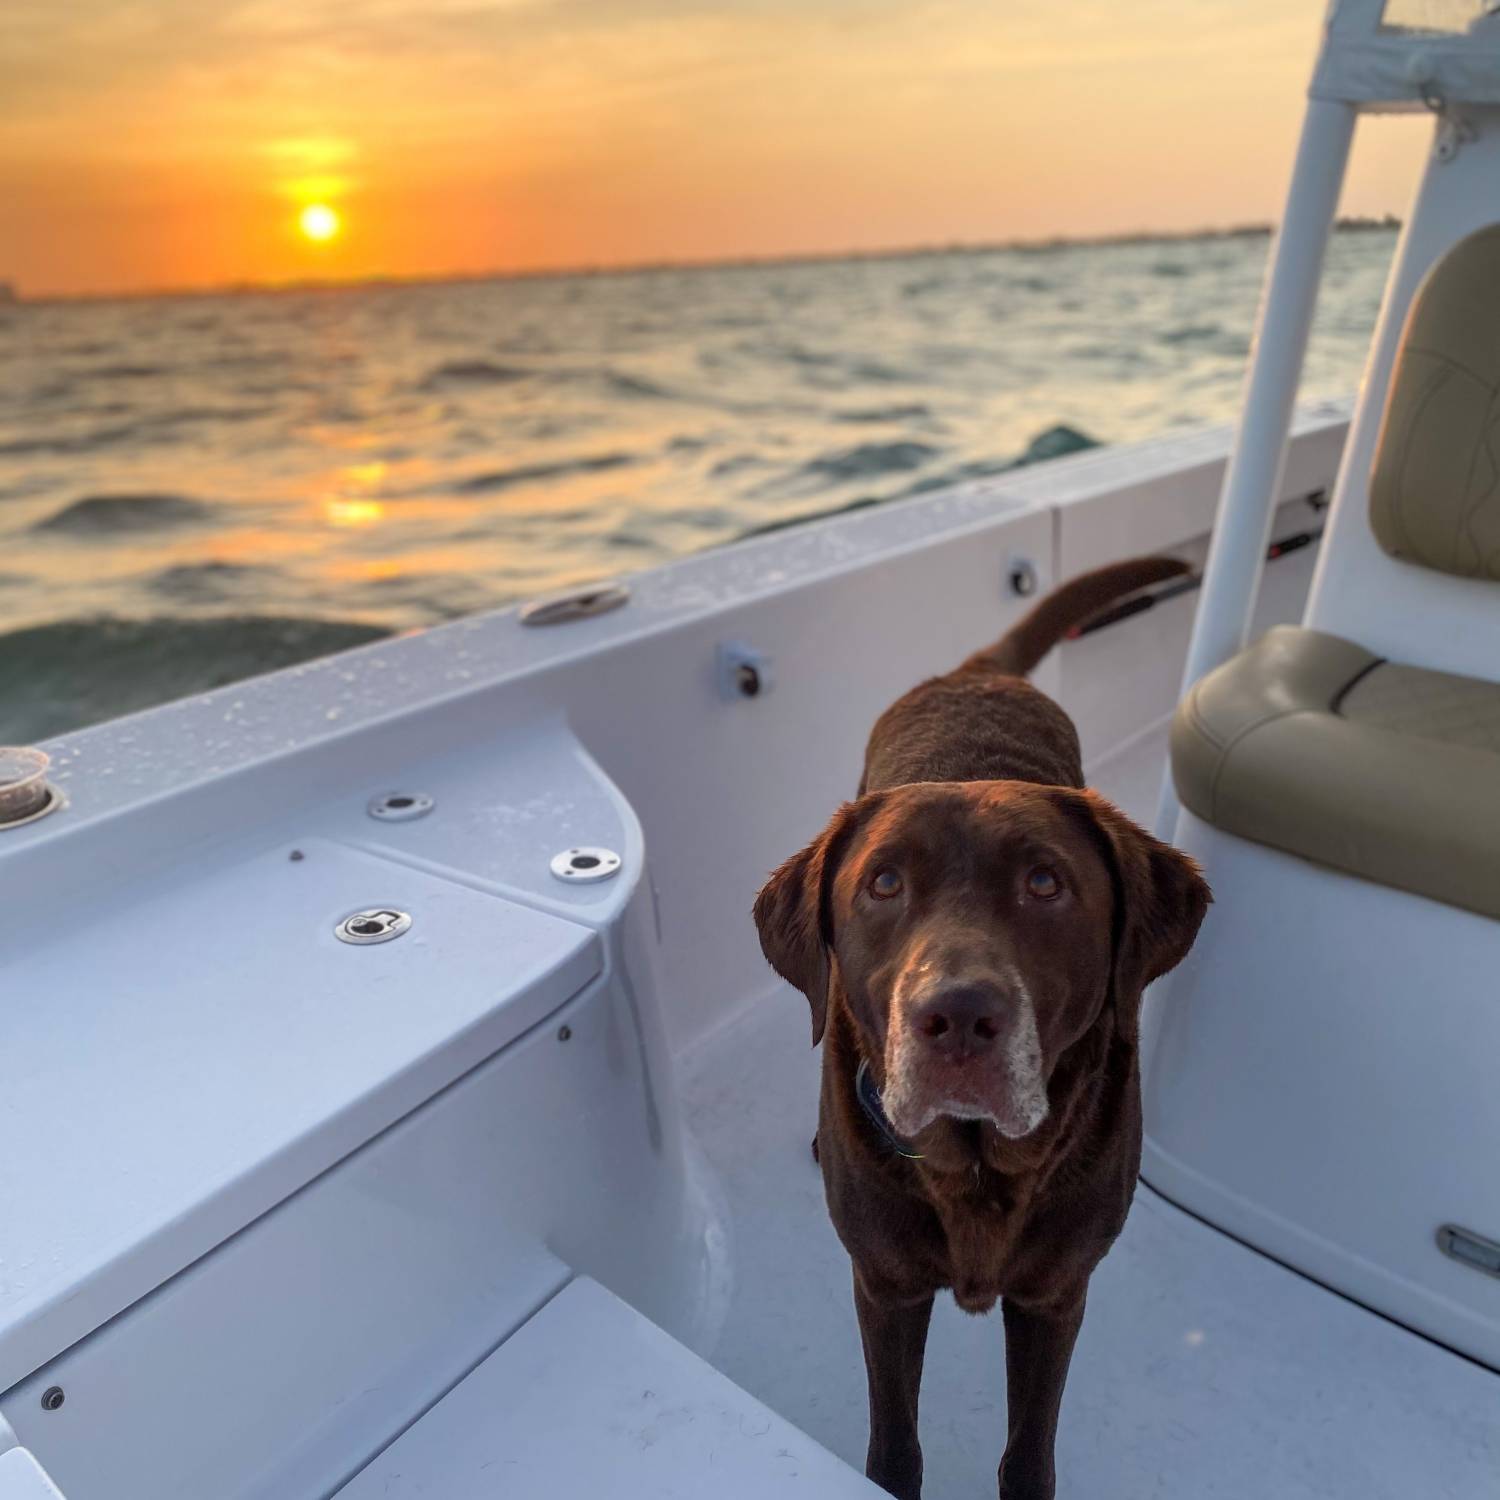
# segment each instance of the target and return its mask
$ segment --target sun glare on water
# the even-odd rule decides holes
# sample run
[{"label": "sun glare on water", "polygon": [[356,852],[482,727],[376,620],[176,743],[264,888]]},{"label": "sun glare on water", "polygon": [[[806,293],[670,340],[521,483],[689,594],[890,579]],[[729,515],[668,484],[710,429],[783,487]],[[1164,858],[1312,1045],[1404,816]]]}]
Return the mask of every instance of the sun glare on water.
[{"label": "sun glare on water", "polygon": [[330,241],[340,233],[341,221],[336,211],[325,204],[311,204],[303,209],[299,217],[299,226],[302,234],[309,240],[320,243]]}]

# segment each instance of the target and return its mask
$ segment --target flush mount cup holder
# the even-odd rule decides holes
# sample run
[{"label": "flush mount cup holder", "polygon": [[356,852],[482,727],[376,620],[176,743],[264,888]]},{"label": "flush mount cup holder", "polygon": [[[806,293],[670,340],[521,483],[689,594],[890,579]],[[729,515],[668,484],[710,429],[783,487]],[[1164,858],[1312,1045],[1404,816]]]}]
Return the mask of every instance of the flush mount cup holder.
[{"label": "flush mount cup holder", "polygon": [[421,818],[431,812],[435,804],[433,797],[421,792],[393,791],[376,795],[367,802],[367,814],[378,820],[392,822],[409,821]]},{"label": "flush mount cup holder", "polygon": [[610,879],[619,872],[622,862],[618,854],[606,848],[581,846],[562,851],[552,858],[550,868],[554,877],[568,883],[589,883]]},{"label": "flush mount cup holder", "polygon": [[0,828],[14,827],[34,821],[62,804],[61,794],[45,779],[51,757],[35,747],[0,747]]}]

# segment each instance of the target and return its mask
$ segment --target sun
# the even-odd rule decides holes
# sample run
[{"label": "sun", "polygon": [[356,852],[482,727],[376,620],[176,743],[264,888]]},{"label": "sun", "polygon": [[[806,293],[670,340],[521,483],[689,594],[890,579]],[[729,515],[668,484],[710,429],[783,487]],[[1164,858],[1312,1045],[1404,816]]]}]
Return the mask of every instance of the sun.
[{"label": "sun", "polygon": [[308,239],[319,243],[330,241],[338,235],[341,229],[341,219],[337,212],[326,204],[310,204],[301,211],[298,222],[301,233]]}]

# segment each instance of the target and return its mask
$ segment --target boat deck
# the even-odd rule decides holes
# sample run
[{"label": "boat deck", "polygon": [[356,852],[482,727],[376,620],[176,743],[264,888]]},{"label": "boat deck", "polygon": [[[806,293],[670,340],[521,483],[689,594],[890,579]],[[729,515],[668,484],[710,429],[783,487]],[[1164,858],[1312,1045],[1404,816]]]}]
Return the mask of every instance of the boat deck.
[{"label": "boat deck", "polygon": [[[1058,1453],[1059,1495],[1184,1500],[1468,1499],[1496,1494],[1500,1467],[1500,1377],[1360,1308],[1186,1215],[1142,1186],[1125,1233],[1096,1275],[1064,1405]],[[709,1037],[681,1062],[688,1121],[727,1197],[733,1291],[722,1333],[709,1357],[724,1373],[856,1467],[862,1467],[867,1432],[865,1383],[846,1258],[825,1215],[819,1172],[808,1151],[815,1124],[818,1054],[809,1049],[805,1001],[787,989]],[[1003,1340],[999,1317],[969,1318],[944,1296],[934,1312],[922,1400],[927,1500],[967,1500],[993,1492],[1005,1427]],[[1150,820],[1165,736],[1157,731],[1095,771],[1097,784],[1139,818]]]}]

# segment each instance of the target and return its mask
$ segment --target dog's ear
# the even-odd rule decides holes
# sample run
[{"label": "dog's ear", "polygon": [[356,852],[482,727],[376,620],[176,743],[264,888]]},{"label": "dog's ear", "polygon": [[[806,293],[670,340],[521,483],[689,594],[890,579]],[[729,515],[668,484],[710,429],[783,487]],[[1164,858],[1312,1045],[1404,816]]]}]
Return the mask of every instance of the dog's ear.
[{"label": "dog's ear", "polygon": [[841,807],[821,834],[809,845],[783,863],[769,878],[755,899],[754,915],[764,956],[778,974],[806,995],[811,1009],[813,1046],[821,1041],[825,1027],[830,976],[830,951],[833,939],[829,890],[843,852],[859,820],[859,804],[849,803]]},{"label": "dog's ear", "polygon": [[1195,860],[1146,832],[1095,791],[1068,792],[1068,800],[1087,817],[1112,868],[1116,899],[1114,922],[1112,988],[1121,1032],[1131,1043],[1137,1039],[1141,996],[1147,985],[1176,967],[1189,953],[1213,896]]}]

